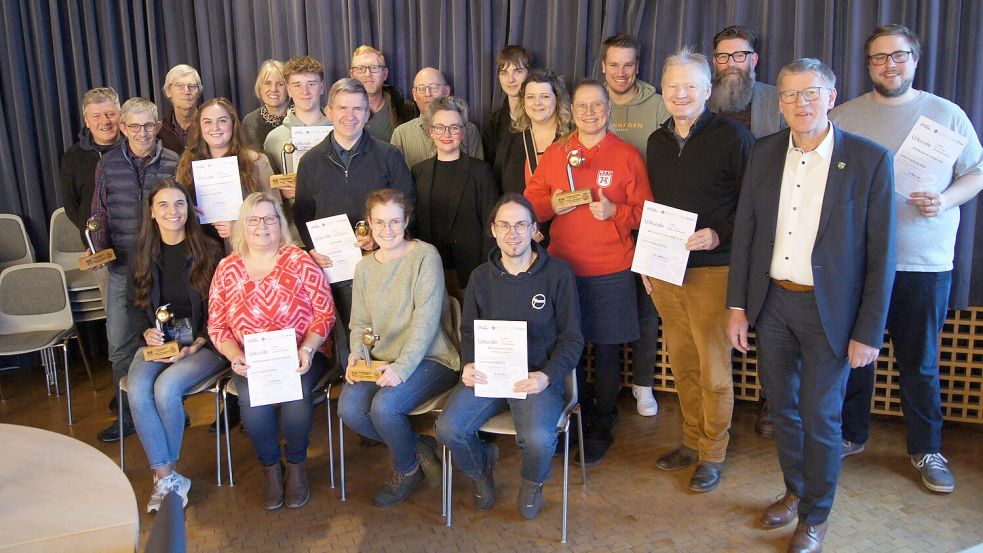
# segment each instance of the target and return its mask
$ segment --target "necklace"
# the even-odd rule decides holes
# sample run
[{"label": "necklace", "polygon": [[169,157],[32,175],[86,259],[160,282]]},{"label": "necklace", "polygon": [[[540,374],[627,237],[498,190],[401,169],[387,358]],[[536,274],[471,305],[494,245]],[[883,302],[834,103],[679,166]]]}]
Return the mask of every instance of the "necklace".
[{"label": "necklace", "polygon": [[263,118],[266,123],[272,126],[276,127],[281,125],[286,115],[286,113],[283,115],[278,115],[270,113],[267,109],[267,106],[264,104],[260,109],[260,114]]}]

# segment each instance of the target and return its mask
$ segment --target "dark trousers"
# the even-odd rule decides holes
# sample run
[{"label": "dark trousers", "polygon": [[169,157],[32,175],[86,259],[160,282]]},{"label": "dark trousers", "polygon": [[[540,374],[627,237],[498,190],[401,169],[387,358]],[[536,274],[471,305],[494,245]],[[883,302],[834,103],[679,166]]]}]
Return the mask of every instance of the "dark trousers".
[{"label": "dark trousers", "polygon": [[349,327],[352,304],[352,281],[345,281],[331,285],[331,289],[337,318],[332,333],[335,343],[335,353],[337,357],[339,367],[343,368],[347,367],[348,357],[350,352]]},{"label": "dark trousers", "polygon": [[799,505],[799,520],[807,524],[816,525],[826,520],[831,510],[840,468],[841,440],[840,416],[849,369],[845,353],[836,353],[828,342],[813,293],[790,292],[771,284],[762,310],[756,322],[758,363],[760,377],[772,408],[779,459],[787,490],[801,498]]},{"label": "dark trousers", "polygon": [[[899,376],[899,384],[907,438],[908,454],[939,453],[941,449],[942,418],[938,363],[939,347],[939,336],[945,320],[952,272],[906,272],[896,272],[887,322]],[[858,443],[865,443],[869,437],[870,410],[875,378],[874,364],[851,371],[842,413],[843,425],[843,439]]]},{"label": "dark trousers", "polygon": [[636,275],[635,278],[638,313],[639,339],[632,343],[632,368],[634,385],[646,387],[652,387],[654,383],[654,370],[657,359],[657,355],[659,331],[659,316],[652,300],[646,291],[640,277]]}]

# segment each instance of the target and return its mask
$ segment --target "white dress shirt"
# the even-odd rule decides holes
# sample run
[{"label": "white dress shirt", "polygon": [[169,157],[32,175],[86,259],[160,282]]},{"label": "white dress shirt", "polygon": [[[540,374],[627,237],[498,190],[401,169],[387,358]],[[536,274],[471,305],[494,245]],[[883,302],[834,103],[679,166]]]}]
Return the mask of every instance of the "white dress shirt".
[{"label": "white dress shirt", "polygon": [[816,239],[833,148],[834,135],[831,123],[824,139],[813,151],[806,152],[795,146],[790,134],[781,187],[775,241],[770,269],[770,277],[780,280],[787,280],[803,285],[814,285],[811,256]]}]

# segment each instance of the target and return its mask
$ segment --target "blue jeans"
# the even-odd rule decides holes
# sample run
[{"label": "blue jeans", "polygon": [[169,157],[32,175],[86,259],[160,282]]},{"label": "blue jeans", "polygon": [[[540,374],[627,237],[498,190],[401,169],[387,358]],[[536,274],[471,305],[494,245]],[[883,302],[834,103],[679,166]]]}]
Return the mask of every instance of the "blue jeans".
[{"label": "blue jeans", "polygon": [[152,469],[170,465],[178,460],[183,436],[185,419],[182,400],[187,391],[221,371],[227,364],[226,359],[206,346],[193,354],[172,364],[158,361],[144,361],[142,347],[135,355],[130,366],[127,379],[129,401],[134,424]]},{"label": "blue jeans", "polygon": [[[306,461],[309,442],[309,436],[313,420],[313,389],[326,372],[326,358],[318,352],[314,357],[309,371],[300,377],[303,394],[303,399],[278,404],[251,407],[249,400],[248,379],[237,374],[233,376],[237,390],[242,422],[253,444],[258,459],[263,466],[270,466],[279,462],[281,457],[279,433],[284,435],[284,448],[287,461],[293,465]],[[279,404],[279,419],[275,408]]]},{"label": "blue jeans", "polygon": [[[108,271],[107,300],[105,305],[108,348],[108,358],[112,365],[114,384],[117,389],[121,378],[126,375],[136,351],[140,347],[139,332],[129,324],[128,316],[126,308],[127,302],[126,294],[128,279],[124,268],[120,272]],[[125,395],[124,400],[119,407],[125,421],[131,418]]]},{"label": "blue jeans", "polygon": [[[916,272],[898,271],[895,278],[887,321],[887,326],[897,364],[902,408],[906,427],[908,454],[935,453],[941,452],[942,417],[938,363],[940,334],[945,320],[951,283],[951,272]],[[851,371],[843,411],[843,439],[858,443],[865,443],[869,436],[870,409],[875,377],[874,364]]]},{"label": "blue jeans", "polygon": [[801,498],[798,509],[799,520],[810,525],[818,525],[827,519],[832,506],[841,463],[841,427],[840,414],[850,367],[846,355],[837,355],[828,342],[813,293],[791,292],[771,284],[756,324],[759,375],[771,406],[779,459],[787,491]]},{"label": "blue jeans", "polygon": [[549,478],[552,458],[555,451],[557,440],[556,425],[563,408],[563,383],[552,383],[541,393],[527,395],[526,399],[508,399],[475,397],[474,388],[459,384],[451,396],[436,424],[437,438],[449,448],[459,469],[471,478],[478,478],[487,466],[486,451],[477,433],[482,424],[507,408],[511,410],[516,430],[516,440],[521,452],[521,478],[530,482],[543,483]]},{"label": "blue jeans", "polygon": [[403,474],[413,471],[417,467],[416,450],[417,435],[412,430],[407,414],[422,404],[454,386],[459,380],[458,373],[433,360],[423,359],[407,380],[394,387],[380,387],[371,382],[357,382],[352,385],[346,384],[339,399],[338,414],[343,422],[361,435],[374,440],[385,442],[389,447],[394,469]]}]

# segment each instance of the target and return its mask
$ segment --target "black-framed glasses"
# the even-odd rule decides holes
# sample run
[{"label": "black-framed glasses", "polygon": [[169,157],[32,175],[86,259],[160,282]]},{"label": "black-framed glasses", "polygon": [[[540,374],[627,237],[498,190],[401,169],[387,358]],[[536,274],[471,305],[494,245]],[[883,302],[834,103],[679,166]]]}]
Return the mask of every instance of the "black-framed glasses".
[{"label": "black-framed glasses", "polygon": [[780,101],[787,104],[796,103],[797,97],[801,95],[806,102],[811,102],[817,100],[825,87],[818,87],[810,87],[800,90],[789,90],[779,91]]},{"label": "black-framed glasses", "polygon": [[156,121],[151,123],[139,124],[126,124],[125,127],[132,133],[136,133],[142,130],[151,133],[155,131],[157,126]]},{"label": "black-framed glasses", "polygon": [[573,104],[573,109],[575,113],[580,114],[585,114],[589,112],[598,112],[602,111],[607,105],[603,102],[597,102],[593,103],[583,103]]},{"label": "black-framed glasses", "polygon": [[459,135],[463,131],[464,127],[463,125],[441,125],[432,125],[431,128],[435,134],[439,135],[443,135],[448,132],[452,135]]},{"label": "black-framed glasses", "polygon": [[391,231],[398,231],[404,227],[404,220],[400,219],[393,219],[389,221],[377,220],[373,220],[369,223],[373,230],[381,232],[387,228]]},{"label": "black-framed glasses", "polygon": [[719,64],[726,64],[729,58],[733,58],[736,63],[741,63],[745,62],[748,56],[749,56],[755,53],[752,51],[738,51],[731,53],[717,53],[713,54],[714,61]]},{"label": "black-framed glasses", "polygon": [[896,63],[902,63],[907,62],[912,52],[910,51],[899,50],[889,53],[880,53],[867,56],[867,58],[870,64],[877,66],[886,64],[889,57]]},{"label": "black-framed glasses", "polygon": [[350,68],[354,74],[364,75],[367,71],[372,74],[377,74],[387,66],[383,65],[368,65],[366,66],[354,66]]},{"label": "black-framed glasses", "polygon": [[519,235],[525,235],[530,230],[534,223],[527,221],[521,221],[515,224],[510,224],[504,221],[497,221],[493,223],[496,231],[502,234],[507,234],[510,230],[514,230]]},{"label": "black-framed glasses", "polygon": [[431,94],[436,94],[440,92],[442,88],[447,85],[441,84],[421,84],[413,87],[414,91],[420,94],[425,94],[429,92]]},{"label": "black-framed glasses", "polygon": [[261,217],[255,216],[249,217],[245,220],[248,226],[258,226],[262,222],[269,226],[276,225],[279,221],[279,215],[268,215]]}]

